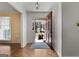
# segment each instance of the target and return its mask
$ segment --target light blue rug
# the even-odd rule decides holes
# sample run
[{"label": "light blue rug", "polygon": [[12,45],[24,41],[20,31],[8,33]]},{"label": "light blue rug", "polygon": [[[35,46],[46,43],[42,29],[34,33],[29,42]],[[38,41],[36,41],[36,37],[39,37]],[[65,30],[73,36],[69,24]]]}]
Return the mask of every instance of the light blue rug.
[{"label": "light blue rug", "polygon": [[48,49],[49,47],[46,43],[40,42],[36,43],[33,43],[31,47],[31,48],[38,49]]}]

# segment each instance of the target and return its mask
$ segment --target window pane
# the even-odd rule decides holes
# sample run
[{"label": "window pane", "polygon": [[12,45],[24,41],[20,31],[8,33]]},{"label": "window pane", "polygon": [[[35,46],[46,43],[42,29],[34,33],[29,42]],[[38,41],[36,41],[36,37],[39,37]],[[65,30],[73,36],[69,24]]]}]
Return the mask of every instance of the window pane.
[{"label": "window pane", "polygon": [[0,17],[0,40],[10,40],[11,36],[10,27],[10,17]]}]

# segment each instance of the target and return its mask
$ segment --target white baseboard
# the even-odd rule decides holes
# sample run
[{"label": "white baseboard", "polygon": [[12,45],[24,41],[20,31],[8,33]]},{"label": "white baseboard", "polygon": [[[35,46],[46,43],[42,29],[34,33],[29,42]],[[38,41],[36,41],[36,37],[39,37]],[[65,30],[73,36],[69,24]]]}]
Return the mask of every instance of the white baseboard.
[{"label": "white baseboard", "polygon": [[62,52],[60,52],[56,49],[54,49],[56,52],[59,58],[60,57],[62,56],[61,53]]}]

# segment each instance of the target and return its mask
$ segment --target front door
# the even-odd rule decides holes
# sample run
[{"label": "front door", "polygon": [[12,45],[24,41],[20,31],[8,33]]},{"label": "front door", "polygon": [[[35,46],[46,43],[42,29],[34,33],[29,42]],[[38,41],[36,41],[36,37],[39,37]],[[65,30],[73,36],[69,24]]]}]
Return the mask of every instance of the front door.
[{"label": "front door", "polygon": [[46,38],[47,42],[51,49],[53,49],[52,44],[52,12],[51,12],[47,15],[46,22]]}]

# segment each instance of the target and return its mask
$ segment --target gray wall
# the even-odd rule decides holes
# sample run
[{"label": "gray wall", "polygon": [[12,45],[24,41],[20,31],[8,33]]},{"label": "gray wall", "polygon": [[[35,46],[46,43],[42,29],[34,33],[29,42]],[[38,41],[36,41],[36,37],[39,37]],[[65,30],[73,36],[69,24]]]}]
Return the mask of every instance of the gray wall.
[{"label": "gray wall", "polygon": [[9,4],[7,3],[9,2],[0,2],[0,12],[6,13],[10,12],[8,13],[12,12],[16,12],[18,11]]},{"label": "gray wall", "polygon": [[79,27],[76,26],[76,25],[79,21],[79,3],[72,2],[74,3],[68,2],[64,2],[66,3],[62,3],[62,7],[63,9],[62,10],[63,14],[62,12],[63,18],[63,23],[62,21],[63,25],[62,23],[63,29],[63,39],[62,37],[63,41],[63,49],[62,47],[63,51],[63,56],[79,56]]},{"label": "gray wall", "polygon": [[32,20],[35,20],[35,18],[46,18],[46,17],[48,13],[49,12],[27,12],[27,19],[28,17],[27,24],[28,24],[27,27],[27,35],[28,33],[27,38],[27,42],[29,43],[33,43],[35,39],[35,33],[32,29]]},{"label": "gray wall", "polygon": [[52,19],[53,17],[52,22],[52,32],[53,40],[52,38],[53,42],[52,40],[53,44],[52,44],[58,55],[61,56],[62,50],[62,13],[61,2],[56,2],[58,3],[54,3],[54,6],[53,4],[51,11],[52,9]]}]

